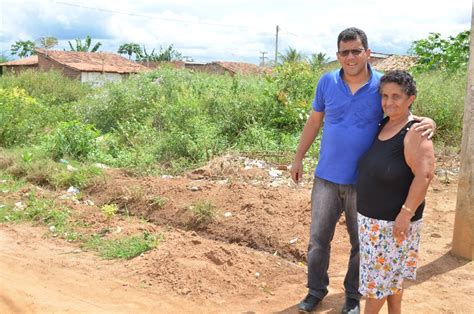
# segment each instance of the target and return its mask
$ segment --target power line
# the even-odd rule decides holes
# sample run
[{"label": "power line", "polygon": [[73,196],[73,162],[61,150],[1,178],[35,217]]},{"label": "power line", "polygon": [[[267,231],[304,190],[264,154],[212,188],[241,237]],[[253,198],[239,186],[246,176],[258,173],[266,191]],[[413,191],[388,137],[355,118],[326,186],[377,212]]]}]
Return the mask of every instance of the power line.
[{"label": "power line", "polygon": [[131,13],[105,9],[98,8],[69,3],[57,1],[54,2],[61,5],[81,8],[109,13],[119,14],[138,17],[143,17],[151,19],[155,19],[160,20],[176,22],[191,24],[206,25],[224,27],[245,28],[249,28],[252,26],[238,25],[222,24],[218,23],[198,22],[188,21],[184,20],[167,18],[163,18],[147,15],[135,13]]}]

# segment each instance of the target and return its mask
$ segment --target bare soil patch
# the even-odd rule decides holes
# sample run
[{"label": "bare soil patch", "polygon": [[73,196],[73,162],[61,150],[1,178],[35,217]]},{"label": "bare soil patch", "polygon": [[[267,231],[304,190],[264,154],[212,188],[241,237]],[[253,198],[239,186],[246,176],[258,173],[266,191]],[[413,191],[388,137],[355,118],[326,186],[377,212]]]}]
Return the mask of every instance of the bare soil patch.
[{"label": "bare soil patch", "polygon": [[[131,260],[104,260],[92,253],[79,249],[79,244],[54,237],[46,226],[34,226],[30,224],[0,224],[0,309],[1,313],[86,312],[185,312],[232,313],[269,312],[296,313],[296,305],[306,292],[306,250],[309,233],[311,180],[297,187],[291,183],[285,167],[270,166],[262,162],[228,155],[213,161],[208,166],[179,177],[132,177],[119,170],[108,170],[105,179],[84,191],[82,200],[61,197],[65,193],[29,187],[20,192],[3,195],[4,201],[18,201],[25,197],[28,189],[36,189],[38,195],[55,199],[59,203],[69,207],[80,224],[77,230],[98,233],[110,238],[136,234],[145,231],[162,234],[163,238],[158,247]],[[474,264],[449,255],[452,236],[456,195],[456,167],[441,163],[437,178],[429,189],[422,239],[421,260],[417,281],[407,286],[404,304],[406,313],[469,313],[474,306]],[[330,269],[330,293],[316,312],[338,312],[344,301],[342,284],[348,260],[349,244],[342,216],[333,241]],[[189,208],[203,202],[210,202],[216,209],[215,219],[198,224]],[[101,214],[100,207],[105,204],[117,204],[121,213],[108,220]]]}]

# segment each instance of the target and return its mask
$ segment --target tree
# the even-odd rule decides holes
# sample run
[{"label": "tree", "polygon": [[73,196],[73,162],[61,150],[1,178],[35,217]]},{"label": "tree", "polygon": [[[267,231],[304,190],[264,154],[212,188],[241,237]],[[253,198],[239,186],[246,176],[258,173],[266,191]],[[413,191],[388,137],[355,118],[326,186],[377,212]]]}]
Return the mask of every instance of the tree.
[{"label": "tree", "polygon": [[460,69],[467,68],[469,56],[469,43],[470,31],[466,30],[453,37],[449,35],[448,39],[443,39],[439,33],[430,33],[428,38],[415,41],[412,44],[409,53],[416,55],[418,58],[417,64],[414,69],[420,72],[437,69],[452,71]]},{"label": "tree", "polygon": [[324,64],[325,64],[329,61],[329,57],[324,53],[320,53],[313,53],[310,58],[309,61],[310,64],[313,69],[318,68],[319,68]]},{"label": "tree", "polygon": [[1,53],[0,56],[0,63],[8,62],[9,60],[8,56],[7,56],[3,53]]},{"label": "tree", "polygon": [[137,44],[132,42],[130,43],[126,43],[121,45],[118,50],[117,52],[120,54],[128,54],[129,58],[130,61],[132,54],[136,54],[136,58],[141,55],[142,55],[142,50],[140,46]]},{"label": "tree", "polygon": [[25,41],[16,41],[11,47],[11,54],[13,55],[17,55],[22,58],[25,57],[36,54],[35,53],[35,43],[32,41],[29,40]]},{"label": "tree", "polygon": [[52,48],[58,44],[58,42],[57,38],[50,36],[44,36],[46,37],[41,37],[38,41],[41,47],[47,50]]},{"label": "tree", "polygon": [[285,52],[285,54],[280,54],[280,59],[282,63],[293,63],[300,62],[304,60],[304,55],[296,50],[296,49],[289,47],[288,47]]},{"label": "tree", "polygon": [[98,42],[91,48],[92,41],[91,36],[87,35],[83,44],[81,39],[75,39],[75,46],[70,42],[72,41],[68,41],[71,51],[94,52],[97,52],[101,45],[102,45],[101,42]]},{"label": "tree", "polygon": [[143,51],[141,55],[139,57],[137,54],[137,61],[148,61],[153,62],[166,61],[170,62],[171,61],[178,61],[183,59],[183,58],[182,54],[173,48],[173,45],[169,45],[168,47],[164,49],[160,46],[160,51],[159,53],[155,53],[155,49],[153,49],[150,54],[147,52],[145,47],[143,47]]}]

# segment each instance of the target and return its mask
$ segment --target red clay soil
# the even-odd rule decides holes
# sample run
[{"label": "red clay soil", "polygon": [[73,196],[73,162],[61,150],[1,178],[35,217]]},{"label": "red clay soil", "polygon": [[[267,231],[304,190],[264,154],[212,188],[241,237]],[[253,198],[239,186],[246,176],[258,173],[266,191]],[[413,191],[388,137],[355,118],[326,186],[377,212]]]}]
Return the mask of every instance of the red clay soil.
[{"label": "red clay soil", "polygon": [[[297,187],[290,182],[287,171],[279,171],[261,163],[252,163],[239,157],[227,157],[213,161],[206,167],[180,177],[132,177],[119,170],[108,170],[105,178],[84,191],[82,201],[63,199],[64,192],[37,189],[39,196],[56,198],[56,202],[67,205],[81,224],[82,231],[100,233],[106,229],[105,237],[117,237],[146,231],[163,235],[163,239],[156,248],[128,261],[102,259],[93,253],[81,250],[79,244],[52,237],[47,227],[27,224],[0,224],[0,313],[44,313],[59,312],[82,313],[129,313],[133,312],[162,313],[188,312],[197,313],[245,313],[262,312],[297,313],[296,305],[306,292],[306,251],[310,219],[310,180]],[[418,280],[407,285],[404,300],[405,313],[470,313],[474,307],[474,264],[449,255],[453,226],[456,195],[456,174],[442,168],[429,190],[425,215]],[[337,227],[333,242],[330,269],[330,292],[315,312],[338,313],[344,301],[342,284],[348,260],[349,245],[343,216]],[[198,223],[189,209],[207,202],[216,210],[215,219]],[[117,204],[121,214],[106,220],[98,208],[105,204]],[[23,191],[3,196],[12,201],[20,200],[27,194]]]}]

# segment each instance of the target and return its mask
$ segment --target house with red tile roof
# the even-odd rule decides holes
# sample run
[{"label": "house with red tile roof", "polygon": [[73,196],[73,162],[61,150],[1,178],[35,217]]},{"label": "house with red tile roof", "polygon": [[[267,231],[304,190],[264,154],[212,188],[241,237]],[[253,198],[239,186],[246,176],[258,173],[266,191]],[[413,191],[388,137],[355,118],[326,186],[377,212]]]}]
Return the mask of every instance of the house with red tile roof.
[{"label": "house with red tile roof", "polygon": [[234,62],[216,61],[209,63],[204,64],[198,63],[185,63],[185,68],[209,73],[220,74],[228,74],[232,76],[237,75],[260,75],[266,73],[270,73],[271,69],[266,67],[262,67],[254,64],[241,62]]},{"label": "house with red tile roof", "polygon": [[101,84],[105,81],[117,81],[127,77],[131,74],[148,71],[147,67],[134,62],[113,53],[101,52],[86,52],[64,51],[47,50],[36,48],[37,55],[15,61],[0,64],[5,71],[19,72],[19,68],[13,70],[11,69],[23,65],[28,60],[30,68],[35,68],[34,63],[36,57],[36,68],[45,71],[52,70],[50,69],[61,71],[64,75],[74,79],[78,79],[82,82],[89,82],[93,84]]},{"label": "house with red tile roof", "polygon": [[37,69],[38,65],[38,57],[37,55],[33,55],[28,57],[17,60],[1,63],[0,66],[3,74],[4,73],[17,73],[30,69]]}]

